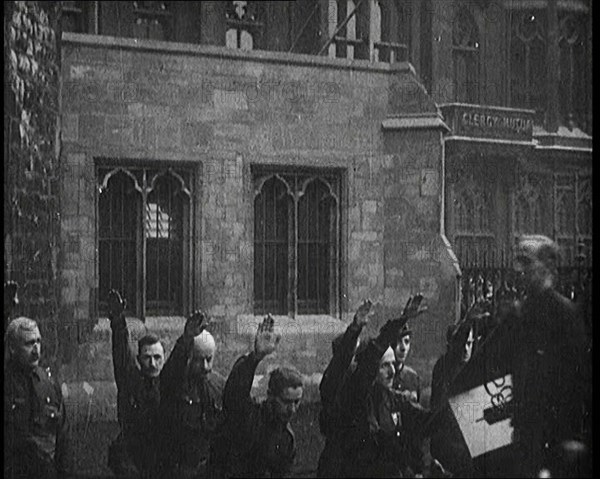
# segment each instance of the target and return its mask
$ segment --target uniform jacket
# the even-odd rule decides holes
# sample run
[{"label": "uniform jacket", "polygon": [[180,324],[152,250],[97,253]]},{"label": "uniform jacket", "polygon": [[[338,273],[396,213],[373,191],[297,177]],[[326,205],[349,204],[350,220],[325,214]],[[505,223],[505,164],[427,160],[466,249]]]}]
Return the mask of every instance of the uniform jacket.
[{"label": "uniform jacket", "polygon": [[469,450],[459,426],[447,401],[450,388],[452,384],[456,387],[454,379],[460,368],[459,362],[447,353],[438,359],[434,366],[432,374],[431,399],[431,411],[439,412],[435,420],[434,431],[431,438],[430,445],[431,456],[441,463],[443,467],[459,477],[471,477],[473,473],[473,466]]},{"label": "uniform jacket", "polygon": [[111,320],[113,361],[114,375],[118,393],[117,398],[118,417],[125,445],[130,456],[138,470],[154,468],[157,448],[156,435],[160,399],[159,378],[148,378],[143,376],[129,344],[130,340],[124,314]]},{"label": "uniform jacket", "polygon": [[325,436],[325,446],[319,458],[317,477],[339,477],[342,469],[342,445],[347,427],[351,424],[352,418],[344,415],[344,410],[340,405],[339,395],[343,394],[344,386],[352,372],[351,365],[358,338],[362,329],[351,323],[343,335],[338,336],[333,343],[333,356],[324,373],[320,385],[321,409],[319,417],[320,432]]},{"label": "uniform jacket", "polygon": [[225,379],[216,372],[209,373],[200,383],[188,384],[186,371],[193,345],[193,340],[182,336],[178,340],[170,356],[161,373],[160,381],[161,391],[161,455],[162,470],[169,474],[178,474],[183,477],[201,475],[205,471],[210,449],[210,443],[216,430],[222,421],[222,396]]},{"label": "uniform jacket", "polygon": [[292,467],[295,456],[295,437],[289,423],[284,424],[274,415],[269,401],[259,402],[250,396],[255,371],[259,361],[252,352],[239,358],[234,365],[225,385],[223,401],[226,416],[225,423],[213,448],[213,475],[220,477],[281,477],[287,475]]},{"label": "uniform jacket", "polygon": [[331,360],[323,374],[320,384],[321,411],[319,418],[319,422],[321,433],[327,437],[331,435],[340,422],[338,402],[338,395],[345,382],[351,373],[350,368],[356,344],[362,328],[354,326],[352,322],[348,327],[343,335],[339,336],[334,340],[335,344],[334,352]]},{"label": "uniform jacket", "polygon": [[414,401],[410,401],[398,391],[388,390],[374,382],[379,366],[379,361],[386,348],[378,345],[377,341],[371,341],[360,357],[356,370],[348,382],[345,397],[345,406],[354,416],[354,427],[346,433],[348,437],[345,447],[344,475],[366,477],[402,477],[408,474],[422,473],[424,469],[423,455],[421,451],[422,439],[421,435],[422,426],[428,418],[428,413]]},{"label": "uniform jacket", "polygon": [[420,378],[417,372],[414,369],[404,364],[399,365],[394,378],[394,389],[400,392],[407,392],[411,393],[411,401],[420,402],[421,394],[421,387]]},{"label": "uniform jacket", "polygon": [[528,295],[523,305],[521,316],[514,328],[514,336],[511,342],[517,346],[509,350],[513,366],[513,398],[515,405],[513,422],[518,438],[527,451],[526,461],[532,461],[531,466],[537,468],[543,459],[543,448],[551,451],[552,447],[564,440],[578,437],[580,430],[587,364],[585,351],[586,343],[584,324],[573,303],[552,289],[540,293]]},{"label": "uniform jacket", "polygon": [[69,429],[61,389],[51,377],[49,370],[39,367],[26,371],[9,360],[4,369],[4,477],[46,477],[63,476],[72,470],[69,437]]}]

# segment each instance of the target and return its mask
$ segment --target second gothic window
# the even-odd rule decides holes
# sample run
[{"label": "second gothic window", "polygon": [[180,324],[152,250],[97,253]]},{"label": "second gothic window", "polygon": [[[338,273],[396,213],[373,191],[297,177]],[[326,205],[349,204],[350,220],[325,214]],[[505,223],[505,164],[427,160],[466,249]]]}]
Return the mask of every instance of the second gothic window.
[{"label": "second gothic window", "polygon": [[340,252],[340,196],[341,192],[340,175],[334,172],[300,173],[283,171],[279,172],[257,172],[254,177],[254,314],[270,313],[294,316],[298,314],[337,314],[339,308]]}]

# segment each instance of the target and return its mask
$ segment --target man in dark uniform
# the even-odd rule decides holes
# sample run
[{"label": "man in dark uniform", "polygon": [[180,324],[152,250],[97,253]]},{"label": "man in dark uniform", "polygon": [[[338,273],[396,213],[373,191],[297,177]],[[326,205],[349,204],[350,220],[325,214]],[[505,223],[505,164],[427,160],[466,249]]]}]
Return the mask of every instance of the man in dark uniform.
[{"label": "man in dark uniform", "polygon": [[354,370],[355,364],[355,353],[358,346],[359,336],[364,327],[367,323],[372,304],[370,300],[365,300],[361,305],[343,335],[339,336],[332,342],[333,356],[324,373],[320,385],[321,407],[319,418],[320,431],[325,437],[325,445],[319,459],[317,477],[338,477],[341,470],[341,443],[344,439],[346,426],[349,422],[349,418],[344,417],[340,408],[338,395],[343,389],[345,383]]},{"label": "man in dark uniform", "polygon": [[4,369],[4,479],[26,479],[24,478],[50,479],[66,477],[71,471],[71,456],[69,448],[69,431],[61,389],[53,380],[48,369],[44,369],[39,366],[41,354],[41,336],[36,322],[28,318],[21,317],[9,322],[6,333],[6,344],[8,356]]},{"label": "man in dark uniform", "polygon": [[152,477],[156,473],[157,435],[157,419],[160,400],[159,377],[164,361],[164,349],[158,338],[149,334],[139,340],[137,362],[129,345],[129,334],[124,312],[126,303],[115,289],[109,292],[109,318],[112,331],[112,347],[114,375],[118,393],[117,400],[118,417],[121,428],[120,434],[109,447],[109,466],[116,476]]},{"label": "man in dark uniform", "polygon": [[410,299],[401,318],[388,321],[381,329],[377,338],[369,342],[365,349],[357,357],[357,368],[346,386],[344,407],[354,417],[354,428],[348,430],[347,439],[344,445],[344,457],[342,476],[347,477],[401,477],[422,476],[424,469],[423,456],[419,449],[422,426],[428,418],[428,412],[402,393],[394,389],[394,382],[396,358],[393,347],[409,316],[419,314],[419,306],[422,296],[419,295]]},{"label": "man in dark uniform", "polygon": [[397,341],[393,348],[396,361],[395,365],[396,371],[394,378],[394,389],[404,394],[407,399],[420,403],[421,391],[420,378],[417,372],[413,369],[405,364],[411,347],[411,340],[412,332],[406,324],[399,333]]},{"label": "man in dark uniform", "polygon": [[215,431],[222,421],[222,396],[225,380],[221,375],[212,370],[216,346],[213,336],[206,330],[207,316],[201,311],[196,311],[187,320],[183,334],[178,340],[161,374],[161,430],[162,440],[160,453],[161,477],[174,477],[182,479],[205,477],[211,442]]},{"label": "man in dark uniform", "polygon": [[281,477],[289,474],[294,460],[296,451],[294,434],[290,426],[290,421],[296,412],[303,394],[303,377],[296,369],[289,367],[279,367],[271,372],[268,385],[267,399],[260,403],[250,396],[254,375],[259,362],[274,351],[281,337],[274,333],[274,319],[268,314],[259,327],[255,339],[254,350],[238,359],[234,365],[226,383],[223,401],[226,416],[225,423],[213,448],[212,463],[212,474],[217,477]]},{"label": "man in dark uniform", "polygon": [[561,467],[556,462],[564,443],[579,438],[586,371],[589,366],[586,362],[585,348],[586,342],[584,324],[573,303],[555,291],[554,285],[559,257],[558,245],[546,236],[530,235],[520,238],[515,259],[515,270],[521,274],[526,291],[526,296],[522,306],[511,353],[513,368],[513,389],[515,438],[519,443],[521,474],[525,476],[537,476],[542,469],[556,470]]},{"label": "man in dark uniform", "polygon": [[459,372],[471,358],[475,336],[473,321],[469,316],[460,323],[449,328],[447,338],[447,351],[435,363],[432,374],[431,399],[431,408],[437,415],[435,431],[432,435],[430,446],[431,456],[439,461],[448,470],[458,477],[473,477],[473,466],[470,453],[459,426],[447,401],[449,392],[451,387],[460,388],[455,382]]}]

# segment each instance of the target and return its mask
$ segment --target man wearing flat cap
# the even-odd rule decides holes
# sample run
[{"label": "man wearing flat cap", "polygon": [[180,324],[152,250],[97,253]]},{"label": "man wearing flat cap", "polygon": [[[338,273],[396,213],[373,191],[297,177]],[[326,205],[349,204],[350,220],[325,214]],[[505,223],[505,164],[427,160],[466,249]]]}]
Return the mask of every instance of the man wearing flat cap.
[{"label": "man wearing flat cap", "polygon": [[565,442],[579,438],[582,406],[586,379],[585,333],[583,322],[574,304],[555,290],[559,252],[558,245],[549,238],[539,235],[529,235],[519,238],[514,267],[521,276],[526,293],[519,320],[516,325],[512,350],[508,351],[513,363],[513,399],[515,403],[513,422],[516,440],[519,444],[521,471],[523,476],[536,477],[542,469],[550,468]]}]

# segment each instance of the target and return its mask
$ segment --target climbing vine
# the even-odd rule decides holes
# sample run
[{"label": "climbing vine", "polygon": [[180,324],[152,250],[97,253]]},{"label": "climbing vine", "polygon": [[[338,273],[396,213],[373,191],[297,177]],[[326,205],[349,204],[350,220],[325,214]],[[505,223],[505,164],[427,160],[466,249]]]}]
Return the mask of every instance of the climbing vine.
[{"label": "climbing vine", "polygon": [[[42,329],[53,328],[58,308],[59,286],[58,282],[59,208],[59,143],[58,138],[60,74],[58,22],[61,2],[35,2],[16,1],[4,3],[4,58],[5,62],[4,155],[5,190],[4,195],[4,264],[5,278],[17,281],[20,285],[20,313],[38,320]],[[49,352],[53,351],[51,336],[46,335]]]}]

